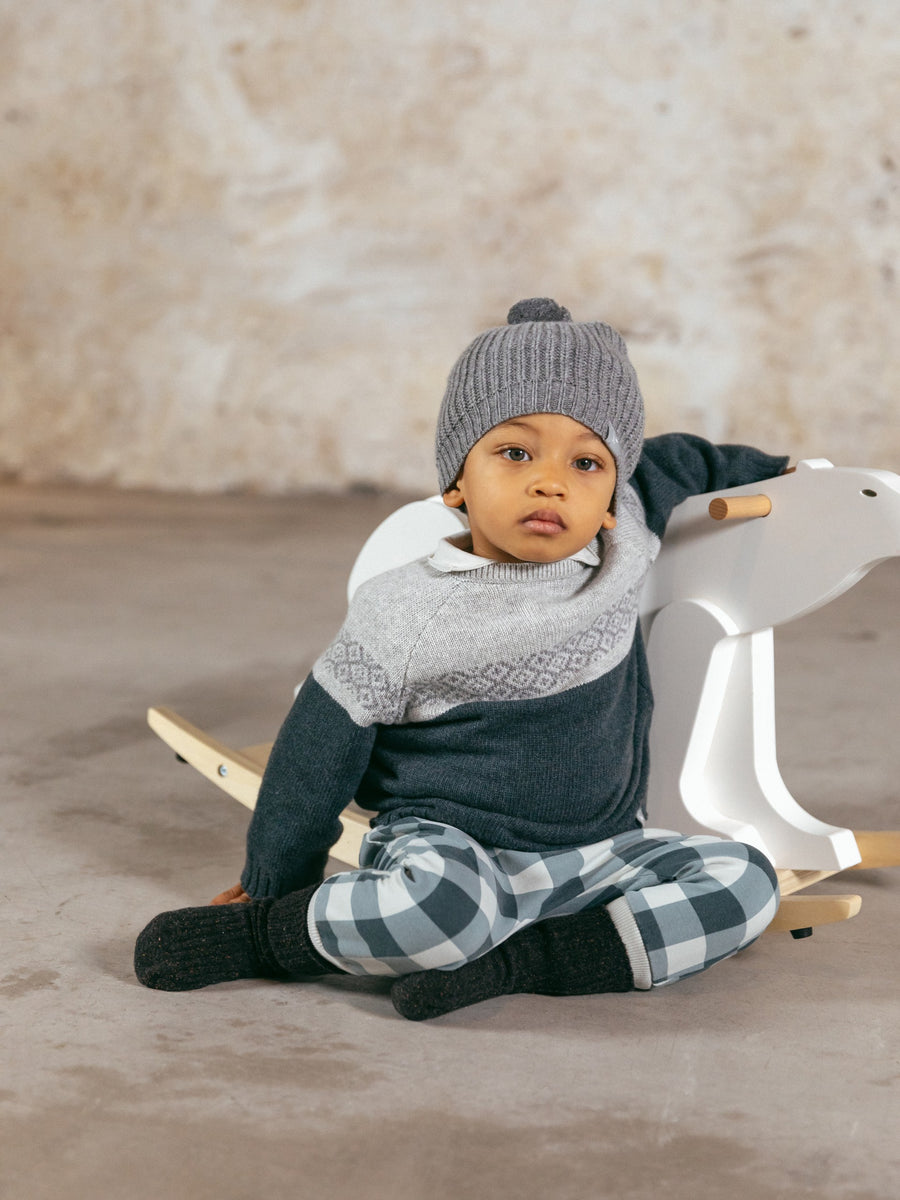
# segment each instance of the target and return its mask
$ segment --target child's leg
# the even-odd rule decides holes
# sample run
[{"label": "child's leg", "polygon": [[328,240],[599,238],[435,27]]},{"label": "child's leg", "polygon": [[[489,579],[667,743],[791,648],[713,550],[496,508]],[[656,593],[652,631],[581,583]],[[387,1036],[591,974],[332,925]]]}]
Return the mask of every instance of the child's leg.
[{"label": "child's leg", "polygon": [[[499,850],[484,847],[462,831],[437,822],[409,818],[371,831],[363,841],[360,869],[328,877],[315,894],[309,912],[311,940],[320,954],[347,973],[395,976],[436,969],[450,973],[480,958],[527,926],[559,912],[572,912],[620,895],[614,880],[624,866],[611,851],[614,839],[606,843],[606,870],[602,861],[602,848],[588,861],[582,848],[567,848],[543,853]],[[626,910],[629,929],[635,924]]]},{"label": "child's leg", "polygon": [[517,933],[502,945],[456,972],[429,971],[400,979],[391,989],[395,1007],[405,1016],[416,1019],[431,1017],[498,995],[520,992],[565,995],[657,987],[701,970],[747,946],[764,930],[778,907],[777,879],[767,859],[752,847],[709,837],[683,838],[665,831],[637,831],[580,850],[585,862],[581,874],[556,895],[561,904],[548,903],[546,915],[554,917]]},{"label": "child's leg", "polygon": [[143,984],[162,990],[188,990],[243,978],[265,977],[284,978],[333,972],[392,975],[438,966],[457,966],[487,950],[517,929],[517,906],[509,904],[489,855],[468,836],[448,826],[411,819],[370,832],[363,844],[361,869],[335,875],[323,882],[276,900],[182,909],[160,914],[141,932],[135,947],[135,972]]},{"label": "child's leg", "polygon": [[620,874],[618,885],[624,895],[610,904],[619,931],[629,946],[636,932],[646,959],[646,972],[636,971],[636,987],[662,986],[694,974],[738,952],[757,939],[775,916],[779,900],[777,877],[769,860],[752,846],[704,835],[684,838],[666,831],[643,830],[644,842],[617,851],[627,869]]},{"label": "child's leg", "polygon": [[[138,938],[134,966],[143,983],[168,990],[182,990],[244,977],[316,975],[330,971],[410,976],[395,987],[394,1002],[403,1015],[428,1016],[506,992],[525,991],[566,994],[657,986],[702,969],[748,944],[763,930],[777,908],[777,884],[766,859],[748,847],[712,838],[684,838],[656,831],[635,831],[593,846],[538,854],[485,849],[454,828],[413,819],[373,831],[364,842],[362,867],[276,901],[181,910],[156,917]],[[442,994],[436,1009],[428,993],[435,986]],[[543,921],[578,913],[576,920]]]},{"label": "child's leg", "polygon": [[440,823],[410,818],[372,830],[363,841],[359,869],[330,876],[319,888],[310,907],[309,926],[313,942],[320,954],[347,973],[397,976],[429,969],[451,970],[483,954],[540,914],[535,902],[531,916],[521,914],[530,899],[514,896],[491,854],[465,833]]},{"label": "child's leg", "polygon": [[141,982],[161,990],[186,990],[247,977],[286,977],[334,972],[393,975],[439,966],[459,966],[511,934],[524,922],[518,907],[502,890],[503,881],[489,855],[472,839],[449,826],[411,819],[372,831],[363,842],[361,869],[336,874],[322,883],[273,901],[191,908],[160,914],[140,933],[135,950],[135,970]]},{"label": "child's leg", "polygon": [[336,972],[338,968],[318,955],[308,935],[307,912],[317,884],[279,899],[189,908],[162,913],[153,919],[140,934],[135,945],[134,965],[137,978],[148,987],[170,991],[184,991],[244,978],[291,978]]}]

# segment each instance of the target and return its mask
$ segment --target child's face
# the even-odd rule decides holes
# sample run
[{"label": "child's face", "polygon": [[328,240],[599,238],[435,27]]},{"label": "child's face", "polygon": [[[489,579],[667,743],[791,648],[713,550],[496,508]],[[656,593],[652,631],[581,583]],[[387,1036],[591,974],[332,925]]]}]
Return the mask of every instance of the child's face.
[{"label": "child's face", "polygon": [[444,502],[453,508],[465,504],[472,535],[472,552],[500,562],[556,562],[568,557],[586,546],[602,528],[612,529],[616,519],[610,512],[616,480],[615,460],[602,440],[590,429],[566,415],[545,413],[521,416],[496,425],[471,448],[455,485],[444,494]]}]

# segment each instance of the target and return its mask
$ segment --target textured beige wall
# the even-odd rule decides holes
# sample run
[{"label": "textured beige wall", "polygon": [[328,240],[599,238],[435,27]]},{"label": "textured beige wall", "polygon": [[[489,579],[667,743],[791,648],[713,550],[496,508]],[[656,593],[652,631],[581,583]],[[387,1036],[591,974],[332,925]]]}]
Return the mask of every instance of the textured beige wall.
[{"label": "textured beige wall", "polygon": [[552,294],[580,317],[608,319],[626,334],[651,411],[651,432],[677,427],[848,463],[899,468],[900,337],[896,336],[900,237],[900,3],[890,0],[317,0],[0,0],[0,426],[0,472],[30,480],[68,479],[203,490],[247,486],[273,490],[369,483],[431,489],[431,428],[448,368],[467,340],[523,295]]}]

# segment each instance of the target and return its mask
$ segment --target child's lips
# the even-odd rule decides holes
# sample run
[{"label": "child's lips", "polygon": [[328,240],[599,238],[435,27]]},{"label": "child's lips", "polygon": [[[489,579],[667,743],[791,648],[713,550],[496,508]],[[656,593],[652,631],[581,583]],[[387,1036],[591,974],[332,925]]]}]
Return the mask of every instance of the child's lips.
[{"label": "child's lips", "polygon": [[565,523],[560,515],[552,510],[538,510],[524,517],[522,524],[531,532],[542,534],[555,534],[563,532],[566,528]]}]

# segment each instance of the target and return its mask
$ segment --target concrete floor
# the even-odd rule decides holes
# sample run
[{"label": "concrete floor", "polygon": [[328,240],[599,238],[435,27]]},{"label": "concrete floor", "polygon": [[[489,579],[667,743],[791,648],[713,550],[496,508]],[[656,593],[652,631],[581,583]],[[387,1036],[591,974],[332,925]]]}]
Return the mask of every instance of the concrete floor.
[{"label": "concrete floor", "polygon": [[[0,827],[4,856],[0,887],[6,917],[0,964],[0,1195],[4,1200],[316,1198],[592,1198],[596,1197],[880,1199],[898,1196],[900,869],[853,873],[830,889],[862,892],[862,914],[801,942],[770,933],[746,953],[697,978],[655,993],[563,999],[514,996],[417,1026],[394,1015],[383,982],[332,978],[306,986],[249,981],[185,995],[145,991],[130,971],[134,935],[159,910],[203,902],[239,876],[247,812],[174,759],[144,725],[147,705],[165,702],[238,746],[272,737],[299,680],[342,618],[345,574],[370,527],[397,503],[391,497],[203,499],[0,487],[0,580],[4,602]],[[896,723],[899,561],[883,564],[837,603],[779,632],[779,757],[797,798],[821,818],[863,828],[895,824],[900,754]]]}]

